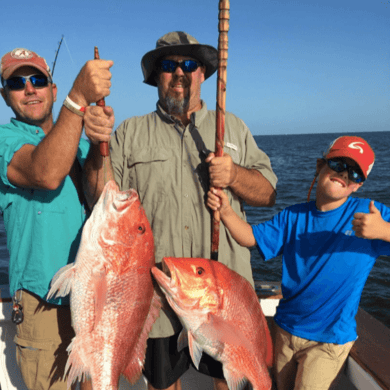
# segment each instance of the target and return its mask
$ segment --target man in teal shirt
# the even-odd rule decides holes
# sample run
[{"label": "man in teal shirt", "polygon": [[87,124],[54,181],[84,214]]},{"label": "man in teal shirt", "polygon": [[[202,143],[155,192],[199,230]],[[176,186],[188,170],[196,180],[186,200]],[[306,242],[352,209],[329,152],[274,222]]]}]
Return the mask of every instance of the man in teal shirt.
[{"label": "man in teal shirt", "polygon": [[[78,75],[54,125],[53,121],[52,108],[56,100],[57,88],[53,82],[50,70],[45,60],[30,50],[18,48],[2,56],[0,71],[2,87],[0,91],[5,102],[15,114],[10,123],[0,126],[0,209],[3,213],[10,259],[9,266],[10,291],[15,300],[13,318],[17,328],[15,340],[17,348],[17,361],[28,389],[67,389],[63,376],[67,355],[66,348],[74,334],[71,324],[68,302],[59,299],[47,304],[45,300],[51,279],[60,267],[74,261],[78,247],[82,227],[87,215],[81,184],[82,167],[89,149],[89,143],[81,137],[85,107],[109,94],[112,61],[97,60],[87,62]],[[82,388],[89,388],[90,383],[83,383]]]}]

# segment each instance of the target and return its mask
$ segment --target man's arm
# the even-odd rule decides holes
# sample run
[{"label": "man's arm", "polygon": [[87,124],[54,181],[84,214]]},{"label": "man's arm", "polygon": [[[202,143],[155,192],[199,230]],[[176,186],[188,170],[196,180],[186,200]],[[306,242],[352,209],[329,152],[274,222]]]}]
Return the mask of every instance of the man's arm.
[{"label": "man's arm", "polygon": [[222,157],[215,157],[215,153],[210,153],[206,160],[209,164],[210,182],[211,186],[223,188],[230,187],[231,190],[248,204],[252,206],[266,206],[270,207],[275,204],[276,192],[268,180],[258,171],[254,169],[248,169],[240,166],[234,163],[230,155],[225,153]]},{"label": "man's arm", "polygon": [[107,106],[105,107],[92,106],[87,108],[84,119],[85,121],[85,132],[91,143],[91,147],[83,168],[83,188],[88,205],[92,209],[99,198],[103,190],[106,181],[114,180],[114,176],[112,170],[110,156],[103,157],[100,153],[99,146],[100,142],[109,142],[111,133],[115,122],[114,114],[112,108]]},{"label": "man's arm", "polygon": [[[75,159],[83,126],[83,118],[62,107],[58,120],[54,126],[37,146],[26,144],[15,153],[8,167],[7,176],[11,184],[21,187],[55,190],[69,173]],[[108,69],[113,65],[113,61],[95,60],[87,62],[78,75],[69,94],[70,99],[79,105],[84,107],[104,97],[109,95],[111,73]]]}]

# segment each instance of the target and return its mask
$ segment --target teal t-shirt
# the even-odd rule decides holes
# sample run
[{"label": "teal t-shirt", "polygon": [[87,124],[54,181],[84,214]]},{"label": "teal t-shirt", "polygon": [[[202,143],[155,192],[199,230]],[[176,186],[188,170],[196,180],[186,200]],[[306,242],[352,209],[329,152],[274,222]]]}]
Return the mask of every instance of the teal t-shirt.
[{"label": "teal t-shirt", "polygon": [[[12,296],[17,289],[25,289],[45,299],[52,278],[59,269],[69,263],[74,261],[80,241],[82,227],[87,216],[87,210],[80,203],[76,189],[70,177],[68,175],[56,191],[51,191],[16,187],[7,180],[7,168],[15,153],[25,144],[38,145],[45,135],[41,128],[12,119],[10,124],[0,126],[0,209],[3,213],[5,227],[7,234],[7,246],[10,254],[9,269],[10,291]],[[77,159],[83,167],[89,149],[89,142],[81,138],[77,154]],[[51,300],[53,304],[68,304],[68,298]]]}]

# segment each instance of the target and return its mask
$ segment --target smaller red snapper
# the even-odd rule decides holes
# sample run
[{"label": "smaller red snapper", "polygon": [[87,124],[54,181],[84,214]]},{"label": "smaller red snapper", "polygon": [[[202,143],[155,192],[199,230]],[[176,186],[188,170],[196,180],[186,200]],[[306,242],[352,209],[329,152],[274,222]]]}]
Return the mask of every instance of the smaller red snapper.
[{"label": "smaller red snapper", "polygon": [[259,301],[253,288],[247,280],[223,264],[212,260],[199,258],[176,258],[168,257],[163,259],[163,268],[167,273],[162,272],[156,267],[152,267],[152,272],[172,308],[178,316],[183,326],[183,330],[178,341],[178,350],[182,349],[188,345],[194,365],[198,367],[203,351],[223,364],[223,371],[230,390],[242,389],[248,381],[252,384],[254,390],[271,390],[272,384],[267,367],[272,367],[273,357],[272,341],[265,317],[262,311]]},{"label": "smaller red snapper", "polygon": [[70,292],[70,302],[73,325],[76,335],[68,348],[70,352],[67,364],[69,370],[68,385],[84,376],[91,377],[93,390],[102,390],[117,389],[121,373],[132,383],[140,377],[144,363],[147,337],[159,313],[161,302],[154,290],[151,269],[155,264],[153,234],[145,213],[135,190],[120,191],[114,181],[109,181],[103,191],[83,229],[80,245],[75,263],[68,265],[58,272],[53,280],[49,295],[65,295]]}]

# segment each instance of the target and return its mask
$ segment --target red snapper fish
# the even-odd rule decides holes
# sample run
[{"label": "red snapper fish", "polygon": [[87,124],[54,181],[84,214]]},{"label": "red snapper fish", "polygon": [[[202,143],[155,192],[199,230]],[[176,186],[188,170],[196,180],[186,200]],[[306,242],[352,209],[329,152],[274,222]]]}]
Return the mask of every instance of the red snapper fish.
[{"label": "red snapper fish", "polygon": [[159,313],[161,302],[154,290],[151,269],[155,264],[153,234],[144,210],[135,190],[131,189],[121,192],[114,181],[109,181],[103,191],[83,229],[81,241],[75,263],[70,264],[59,271],[53,279],[49,296],[63,296],[71,292],[70,301],[73,326],[76,334],[68,348],[70,352],[66,372],[69,372],[68,385],[85,377],[91,377],[94,390],[118,389],[119,375],[123,374],[133,384],[140,376],[144,363],[147,337]]},{"label": "red snapper fish", "polygon": [[223,264],[212,260],[200,258],[176,258],[168,257],[163,259],[163,268],[167,273],[162,272],[156,267],[152,267],[152,272],[172,308],[178,316],[183,326],[183,330],[178,339],[178,350],[188,346],[194,364],[198,369],[201,356],[203,351],[223,364],[223,372],[230,390],[243,389],[249,380],[254,390],[271,389],[272,384],[267,367],[272,367],[273,357],[272,341],[267,323],[254,289],[247,280]]}]

